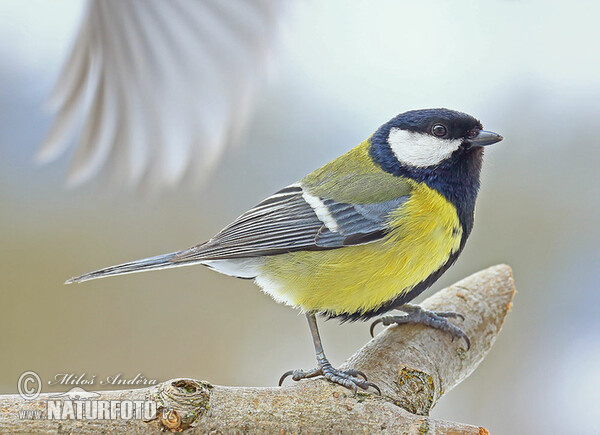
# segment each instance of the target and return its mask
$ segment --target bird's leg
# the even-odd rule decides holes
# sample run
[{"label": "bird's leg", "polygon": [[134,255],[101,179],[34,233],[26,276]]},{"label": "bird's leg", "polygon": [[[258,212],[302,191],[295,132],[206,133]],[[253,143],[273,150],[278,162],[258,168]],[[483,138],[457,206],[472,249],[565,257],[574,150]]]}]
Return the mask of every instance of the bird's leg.
[{"label": "bird's leg", "polygon": [[379,323],[385,326],[393,324],[422,324],[450,333],[453,338],[461,338],[465,340],[467,346],[467,350],[470,349],[470,340],[464,331],[447,320],[449,318],[459,318],[464,321],[464,316],[458,313],[452,312],[437,312],[425,310],[417,305],[406,304],[397,308],[407,314],[396,316],[384,316],[372,323],[370,330],[372,337],[374,327]]},{"label": "bird's leg", "polygon": [[287,371],[280,379],[279,384],[281,386],[286,377],[291,376],[294,381],[297,381],[318,376],[322,376],[332,382],[353,390],[356,392],[359,388],[366,390],[371,386],[381,394],[380,389],[373,383],[367,381],[366,375],[360,371],[351,369],[343,371],[333,368],[331,364],[325,356],[314,313],[307,313],[306,315],[311,333],[315,349],[317,362],[317,368],[305,371],[300,369]]}]

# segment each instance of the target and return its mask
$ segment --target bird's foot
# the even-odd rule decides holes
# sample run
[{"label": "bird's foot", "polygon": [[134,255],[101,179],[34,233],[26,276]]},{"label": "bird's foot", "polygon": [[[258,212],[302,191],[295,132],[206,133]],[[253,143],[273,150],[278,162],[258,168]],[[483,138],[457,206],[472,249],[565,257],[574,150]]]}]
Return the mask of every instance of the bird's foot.
[{"label": "bird's foot", "polygon": [[456,338],[465,340],[468,351],[470,348],[470,340],[464,331],[447,320],[449,318],[459,318],[464,321],[464,316],[458,313],[452,312],[436,312],[426,310],[416,305],[407,304],[397,308],[407,314],[396,316],[385,316],[373,322],[370,328],[371,337],[375,326],[380,323],[385,326],[393,324],[422,324],[450,333],[453,341]]},{"label": "bird's foot", "polygon": [[344,370],[335,369],[324,356],[317,356],[318,367],[317,368],[306,371],[300,369],[296,370],[291,370],[283,374],[279,381],[279,386],[281,386],[284,380],[289,376],[295,381],[311,378],[318,376],[322,376],[332,382],[343,386],[357,392],[359,388],[366,391],[369,387],[373,387],[381,396],[381,391],[377,385],[367,381],[366,375],[361,371],[352,369]]}]

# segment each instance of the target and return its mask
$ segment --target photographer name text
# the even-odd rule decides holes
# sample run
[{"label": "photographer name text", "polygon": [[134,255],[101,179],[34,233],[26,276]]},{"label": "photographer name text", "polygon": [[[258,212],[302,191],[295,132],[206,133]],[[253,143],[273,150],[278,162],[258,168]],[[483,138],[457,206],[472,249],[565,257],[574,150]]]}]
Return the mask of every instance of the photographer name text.
[{"label": "photographer name text", "polygon": [[120,373],[102,378],[96,375],[89,375],[85,373],[80,374],[72,373],[68,373],[66,374],[56,374],[53,380],[48,381],[48,384],[52,386],[56,385],[77,386],[110,385],[115,386],[119,385],[136,386],[153,386],[159,382],[155,379],[149,379],[142,374],[140,372],[132,378],[127,378]]}]

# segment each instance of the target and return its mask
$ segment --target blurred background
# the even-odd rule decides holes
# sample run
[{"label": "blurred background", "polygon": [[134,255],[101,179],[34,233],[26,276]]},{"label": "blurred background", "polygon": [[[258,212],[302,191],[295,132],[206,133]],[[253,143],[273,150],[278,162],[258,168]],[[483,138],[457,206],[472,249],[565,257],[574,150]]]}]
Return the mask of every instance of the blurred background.
[{"label": "blurred background", "polygon": [[[38,168],[33,158],[51,124],[52,116],[42,108],[69,52],[83,10],[81,1],[0,0],[0,300],[0,393],[16,393],[17,378],[26,370],[35,370],[45,382],[60,373],[134,376],[138,373],[162,381],[183,375],[225,385],[274,386],[284,370],[314,366],[314,355],[305,319],[292,309],[275,303],[251,282],[229,278],[197,266],[95,281],[77,286],[63,286],[64,279],[100,267],[185,248],[205,240],[250,206],[364,140],[381,124],[402,111],[418,108],[448,107],[476,115],[488,129],[501,133],[506,139],[487,151],[474,231],[460,260],[423,298],[469,274],[499,262],[512,265],[518,292],[514,305],[494,348],[475,373],[441,400],[432,416],[484,426],[494,433],[588,433],[600,431],[597,397],[600,386],[600,294],[598,287],[600,228],[600,146],[598,138],[600,109],[599,4],[594,2],[492,1],[356,2],[307,0],[293,4],[282,17],[270,78],[257,94],[256,107],[244,131],[226,152],[202,187],[186,184],[156,192],[109,188],[101,177],[74,189],[65,188],[68,157]],[[338,365],[369,339],[367,323],[345,324],[322,322],[322,336],[331,361]]]}]

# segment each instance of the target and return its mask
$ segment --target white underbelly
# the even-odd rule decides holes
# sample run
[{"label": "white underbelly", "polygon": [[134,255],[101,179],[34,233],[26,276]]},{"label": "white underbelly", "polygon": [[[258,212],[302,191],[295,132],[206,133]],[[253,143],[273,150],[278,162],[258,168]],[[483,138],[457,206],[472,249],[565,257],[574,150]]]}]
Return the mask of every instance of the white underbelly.
[{"label": "white underbelly", "polygon": [[253,279],[256,284],[267,294],[273,298],[277,302],[292,306],[296,305],[292,297],[281,284],[271,278],[262,268],[264,264],[264,258],[259,257],[257,258],[229,259],[223,260],[202,261],[202,264],[218,272],[231,276],[240,278]]},{"label": "white underbelly", "polygon": [[242,278],[254,278],[259,275],[264,261],[261,257],[256,258],[252,258],[230,259],[218,260],[202,261],[202,264],[218,272],[231,276]]}]

